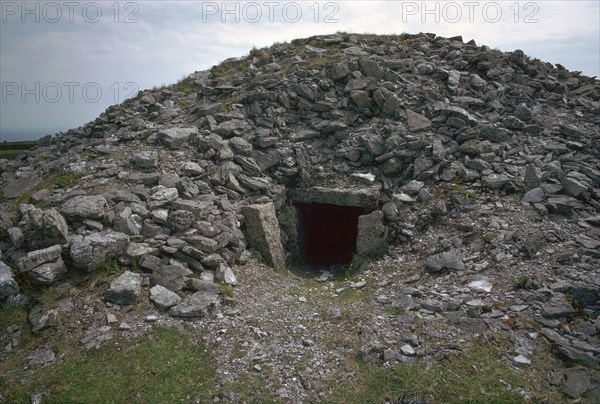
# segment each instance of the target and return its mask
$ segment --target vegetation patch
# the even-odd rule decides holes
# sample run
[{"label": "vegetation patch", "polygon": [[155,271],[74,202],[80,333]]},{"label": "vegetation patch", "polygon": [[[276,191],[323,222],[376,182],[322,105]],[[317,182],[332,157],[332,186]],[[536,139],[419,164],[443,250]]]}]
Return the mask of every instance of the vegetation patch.
[{"label": "vegetation patch", "polygon": [[25,141],[23,142],[4,142],[0,143],[0,159],[14,160],[18,155],[35,146],[38,143],[35,141]]},{"label": "vegetation patch", "polygon": [[85,174],[62,169],[51,171],[47,176],[46,176],[32,189],[24,193],[19,197],[13,200],[12,202],[17,209],[20,204],[28,203],[33,194],[42,189],[47,189],[51,191],[55,189],[68,189],[78,185],[79,181]]},{"label": "vegetation patch", "polygon": [[220,283],[222,284],[219,284],[220,288],[222,291],[224,296],[226,296],[230,298],[233,298],[234,296],[234,290],[232,286],[224,283]]},{"label": "vegetation patch", "polygon": [[335,388],[335,393],[325,402],[338,403],[372,403],[409,401],[414,403],[426,398],[442,403],[515,403],[536,402],[552,402],[561,397],[548,395],[554,394],[543,389],[544,381],[542,372],[527,372],[526,378],[523,370],[512,368],[505,362],[500,348],[491,343],[476,343],[467,352],[446,359],[440,363],[432,364],[419,363],[411,364],[401,364],[391,368],[386,368],[370,364],[360,363],[356,364],[356,377]]},{"label": "vegetation patch", "polygon": [[[115,344],[105,344],[97,350],[71,356],[37,373],[33,383],[28,386],[4,383],[3,389],[6,390],[8,402],[28,402],[32,393],[43,392],[47,394],[46,400],[51,403],[74,403],[78,402],[111,403],[115,402],[130,403],[204,402],[210,401],[215,372],[204,346],[193,342],[189,337],[173,329],[155,328],[150,336],[134,343],[129,342],[125,345]],[[62,356],[59,351],[57,357]]]},{"label": "vegetation patch", "polygon": [[333,269],[332,272],[336,280],[346,280],[350,279],[354,276],[359,273],[367,266],[371,263],[371,259],[367,257],[355,254],[352,259],[351,263],[346,266],[339,266]]},{"label": "vegetation patch", "polygon": [[527,275],[521,275],[514,280],[512,285],[514,290],[522,289],[526,288],[526,286],[529,281],[529,279]]},{"label": "vegetation patch", "polygon": [[96,272],[105,274],[106,275],[111,276],[116,274],[121,271],[121,267],[118,262],[114,259],[109,259],[104,262],[100,264],[96,271]]},{"label": "vegetation patch", "polygon": [[177,82],[173,87],[176,91],[181,92],[188,94],[194,92],[198,86],[195,82],[193,78],[189,76],[186,76]]}]

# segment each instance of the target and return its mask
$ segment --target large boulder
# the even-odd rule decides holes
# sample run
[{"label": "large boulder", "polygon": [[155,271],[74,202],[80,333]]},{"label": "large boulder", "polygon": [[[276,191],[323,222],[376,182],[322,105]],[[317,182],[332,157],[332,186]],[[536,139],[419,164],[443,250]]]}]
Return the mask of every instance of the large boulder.
[{"label": "large boulder", "polygon": [[180,147],[190,139],[194,135],[198,133],[198,129],[194,127],[195,128],[172,128],[164,129],[158,133],[158,137],[162,143],[166,146],[171,149],[176,149]]},{"label": "large boulder", "polygon": [[14,199],[19,197],[31,190],[39,183],[40,179],[35,176],[29,177],[21,178],[6,182],[3,186],[3,197],[7,199]]},{"label": "large boulder", "polygon": [[285,256],[283,247],[281,241],[280,231],[273,203],[266,203],[268,204],[246,206],[242,208],[242,214],[244,215],[246,223],[246,235],[249,245],[259,251],[268,264],[274,267],[281,267],[285,265]]},{"label": "large boulder", "polygon": [[28,253],[24,256],[19,259],[17,263],[18,268],[22,272],[27,272],[43,264],[56,261],[60,258],[62,250],[61,245],[55,245],[44,249],[32,251]]},{"label": "large boulder", "polygon": [[152,272],[151,281],[152,285],[160,285],[174,292],[180,291],[185,286],[186,277],[193,275],[193,273],[188,269],[184,267],[176,265],[161,265]]},{"label": "large boulder", "polygon": [[153,168],[157,166],[158,162],[158,155],[157,151],[154,150],[150,151],[143,151],[137,152],[133,154],[133,160],[136,165],[141,168]]},{"label": "large boulder", "polygon": [[59,258],[55,261],[45,263],[32,269],[27,273],[32,283],[39,285],[48,286],[60,280],[64,279],[67,272],[66,266],[61,258]]},{"label": "large boulder", "polygon": [[67,243],[68,231],[68,227],[64,218],[56,209],[52,208],[45,211],[41,209],[32,207],[32,209],[26,210],[19,225],[24,234],[24,238],[28,241],[31,247],[37,249],[45,248],[54,245]]},{"label": "large boulder", "polygon": [[102,195],[96,195],[92,196],[76,196],[66,201],[63,205],[61,211],[64,216],[71,220],[97,219],[101,219],[108,208],[107,200]]},{"label": "large boulder", "polygon": [[15,295],[19,293],[19,287],[14,276],[10,267],[4,263],[0,261],[0,299],[5,299],[11,296]]},{"label": "large boulder", "polygon": [[359,216],[357,228],[358,230],[356,244],[356,250],[359,255],[378,257],[384,254],[387,246],[386,241],[386,228],[383,222],[383,215],[382,211],[378,210],[367,215]]},{"label": "large boulder", "polygon": [[435,254],[427,258],[425,262],[425,270],[432,273],[439,272],[445,270],[464,270],[465,266],[463,260],[463,254],[458,250],[455,249]]},{"label": "large boulder", "polygon": [[160,285],[154,285],[150,290],[150,300],[156,305],[159,310],[163,311],[167,311],[172,307],[180,303],[181,299],[177,294],[166,288]]},{"label": "large boulder", "polygon": [[220,263],[216,270],[215,276],[218,281],[231,285],[237,284],[237,279],[234,274],[232,269],[227,265],[223,263]]},{"label": "large boulder", "polygon": [[171,316],[188,318],[195,317],[203,317],[207,315],[210,309],[216,305],[219,301],[219,295],[206,292],[196,292],[181,303],[171,308],[170,312]]},{"label": "large boulder", "polygon": [[141,278],[140,274],[135,273],[128,271],[126,271],[111,283],[109,290],[104,294],[104,299],[109,302],[120,305],[132,305],[136,303],[137,299],[141,292]]},{"label": "large boulder", "polygon": [[72,242],[70,250],[71,257],[76,265],[91,272],[108,259],[118,257],[125,253],[129,242],[129,238],[126,234],[110,231],[94,233],[84,237],[80,235],[75,237]]}]

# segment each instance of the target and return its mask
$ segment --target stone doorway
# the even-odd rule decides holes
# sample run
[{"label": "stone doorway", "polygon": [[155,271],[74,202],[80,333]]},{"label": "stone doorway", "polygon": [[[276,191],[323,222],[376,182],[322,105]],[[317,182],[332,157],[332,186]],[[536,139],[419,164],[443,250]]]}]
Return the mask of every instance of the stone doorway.
[{"label": "stone doorway", "polygon": [[386,230],[380,208],[379,190],[366,188],[352,189],[330,189],[317,187],[306,189],[288,189],[288,200],[290,204],[282,208],[278,217],[284,238],[285,248],[294,261],[313,267],[324,267],[349,264],[355,254],[367,256],[380,256],[385,249]]},{"label": "stone doorway", "polygon": [[351,262],[356,249],[358,230],[358,218],[365,213],[365,209],[361,207],[314,203],[297,203],[293,205],[297,208],[299,231],[299,250],[301,261],[306,264],[313,266],[326,266],[347,264]]}]

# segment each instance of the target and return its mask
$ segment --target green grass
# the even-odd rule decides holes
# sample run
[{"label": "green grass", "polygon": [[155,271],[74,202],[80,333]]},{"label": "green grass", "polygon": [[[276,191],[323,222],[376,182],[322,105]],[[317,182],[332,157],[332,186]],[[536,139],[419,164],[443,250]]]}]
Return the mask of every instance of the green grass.
[{"label": "green grass", "polygon": [[364,267],[371,263],[371,259],[367,257],[355,254],[352,259],[351,263],[346,266],[336,268],[332,270],[335,279],[339,281],[352,279],[355,275],[361,272]]},{"label": "green grass", "polygon": [[71,171],[65,171],[61,170],[52,174],[46,179],[46,183],[50,186],[57,188],[70,188],[76,185],[79,179],[82,175]]},{"label": "green grass", "polygon": [[192,77],[186,76],[173,85],[173,88],[177,91],[182,92],[186,94],[188,94],[192,92],[198,87],[195,83]]},{"label": "green grass", "polygon": [[[31,386],[23,386],[18,383],[8,383],[5,378],[0,384],[4,391],[9,402],[29,402],[30,395],[34,392],[44,391],[49,394],[43,401],[50,403],[158,403],[191,402],[198,399],[202,402],[208,402],[211,398],[209,394],[213,389],[215,372],[204,346],[194,343],[190,338],[173,329],[155,328],[150,336],[136,343],[128,342],[124,344],[107,343],[98,349],[76,356],[68,357],[51,366],[38,372]],[[57,352],[57,357],[61,357],[61,352]]]},{"label": "green grass", "polygon": [[108,259],[97,267],[95,272],[110,276],[114,275],[121,271],[121,267],[118,262],[114,259]]},{"label": "green grass", "polygon": [[31,148],[35,146],[38,143],[35,141],[26,141],[22,142],[4,142],[0,143],[0,159],[7,159],[11,160],[15,159],[18,155]]},{"label": "green grass", "polygon": [[532,374],[527,370],[521,371],[512,369],[504,362],[500,348],[490,343],[479,343],[474,345],[465,353],[435,364],[401,364],[389,369],[370,364],[358,363],[356,377],[336,387],[335,392],[326,402],[337,403],[368,403],[397,402],[403,398],[416,397],[431,397],[435,403],[523,403],[528,401],[515,390],[520,387],[532,390],[533,398],[556,400],[561,396],[546,397],[546,395],[553,394],[544,389],[545,379],[538,373]]},{"label": "green grass", "polygon": [[514,290],[522,289],[526,288],[527,282],[528,284],[529,279],[527,275],[519,275],[513,282],[512,286]]},{"label": "green grass", "polygon": [[484,234],[483,238],[487,243],[491,243],[494,239],[495,238],[495,234],[493,232],[489,232],[485,234]]},{"label": "green grass", "polygon": [[73,172],[68,170],[58,169],[51,172],[47,175],[34,187],[30,190],[24,193],[19,197],[10,201],[16,209],[21,204],[28,203],[32,195],[38,191],[45,188],[51,190],[61,188],[68,189],[78,184],[80,178],[85,174]]},{"label": "green grass", "polygon": [[226,296],[230,298],[233,298],[234,296],[234,290],[232,286],[224,283],[222,283],[218,285],[220,287],[222,291],[224,296]]},{"label": "green grass", "polygon": [[8,309],[4,307],[0,307],[0,328],[8,326],[14,324],[22,324],[26,323],[27,319],[27,312],[25,308],[12,309]]}]

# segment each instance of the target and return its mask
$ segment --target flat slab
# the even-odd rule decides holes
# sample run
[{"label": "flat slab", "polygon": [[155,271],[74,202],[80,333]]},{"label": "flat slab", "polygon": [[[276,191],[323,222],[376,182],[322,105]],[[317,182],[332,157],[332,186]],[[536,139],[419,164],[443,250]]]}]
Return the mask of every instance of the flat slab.
[{"label": "flat slab", "polygon": [[3,196],[7,199],[11,199],[18,198],[26,192],[32,189],[39,183],[40,179],[36,177],[28,177],[14,180],[7,182],[3,187]]},{"label": "flat slab", "polygon": [[353,206],[374,209],[379,206],[380,198],[380,192],[379,187],[349,188],[345,189],[334,189],[318,187],[312,188],[302,188],[290,189],[287,196],[295,203],[312,203],[331,204],[345,206]]},{"label": "flat slab", "polygon": [[281,240],[279,225],[273,203],[261,205],[252,205],[241,208],[246,221],[246,235],[249,245],[259,251],[268,264],[274,267],[281,267],[285,265],[285,255]]}]

